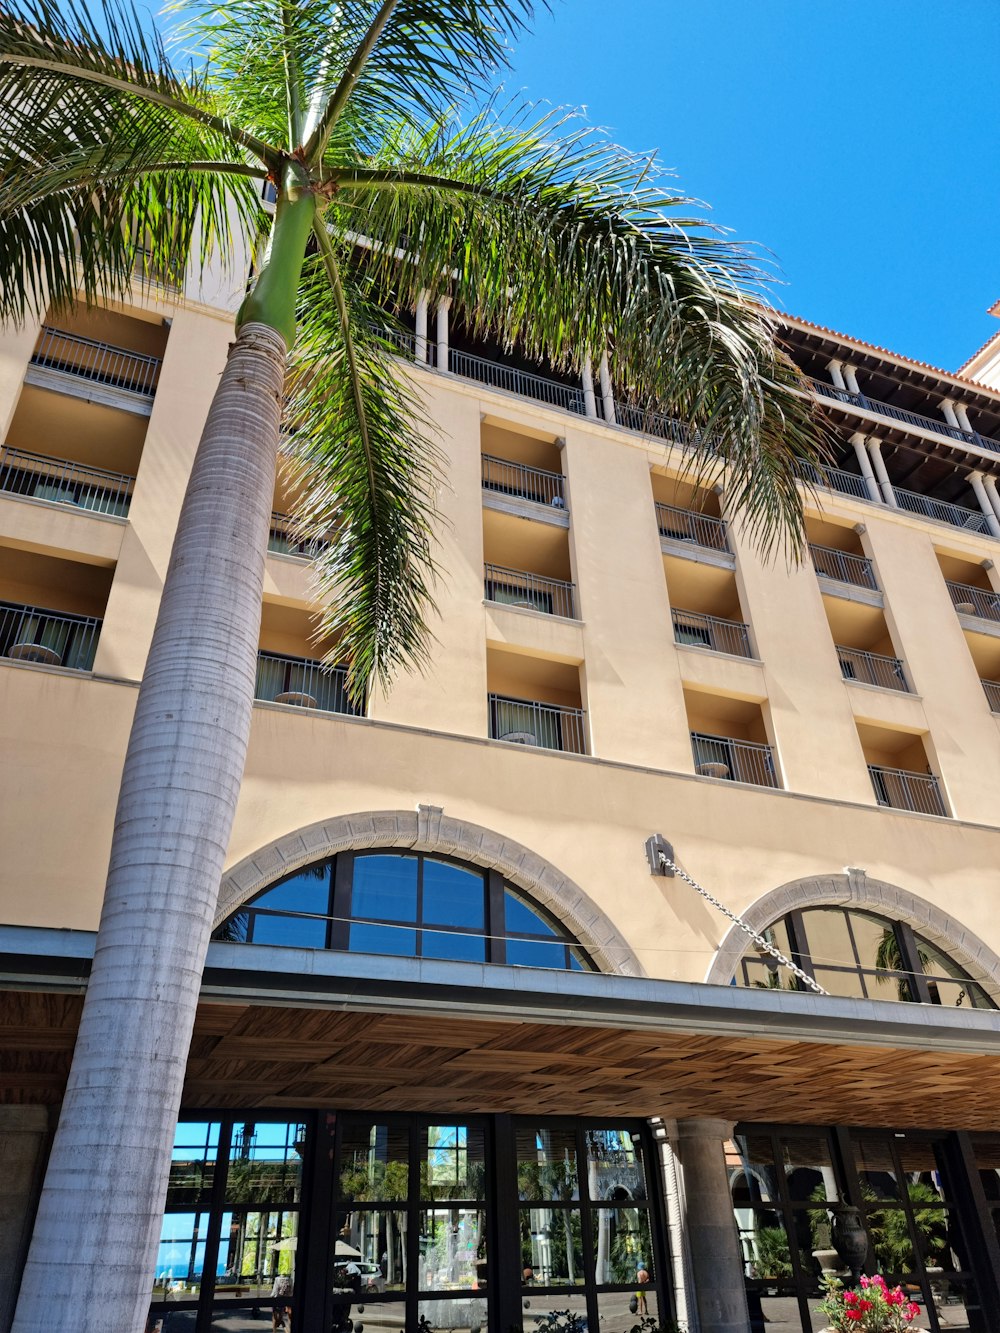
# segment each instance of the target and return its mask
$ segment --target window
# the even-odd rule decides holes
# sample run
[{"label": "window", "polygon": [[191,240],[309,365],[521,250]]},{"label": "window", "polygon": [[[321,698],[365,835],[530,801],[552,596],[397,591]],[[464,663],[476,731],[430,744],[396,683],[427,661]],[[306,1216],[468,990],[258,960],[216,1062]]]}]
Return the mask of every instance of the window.
[{"label": "window", "polygon": [[[957,963],[905,924],[870,912],[831,906],[791,912],[763,932],[764,936],[831,994],[848,997],[986,1008],[997,1008],[987,992]],[[801,984],[772,958],[750,947],[741,960],[736,983],[751,987],[801,989]]]},{"label": "window", "polygon": [[424,853],[382,851],[349,853],[299,871],[266,890],[224,922],[215,932],[215,940],[249,943],[573,970],[594,969],[585,952],[567,933],[561,923],[494,872]]}]

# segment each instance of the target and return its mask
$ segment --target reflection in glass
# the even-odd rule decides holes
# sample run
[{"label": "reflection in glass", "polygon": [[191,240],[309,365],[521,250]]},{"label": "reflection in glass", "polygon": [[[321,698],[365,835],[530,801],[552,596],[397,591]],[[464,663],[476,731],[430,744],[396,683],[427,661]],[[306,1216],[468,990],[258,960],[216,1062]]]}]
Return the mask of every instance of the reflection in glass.
[{"label": "reflection in glass", "polygon": [[739,1135],[725,1145],[725,1155],[734,1205],[743,1206],[760,1203],[777,1202],[778,1196],[774,1160],[771,1139],[763,1135]]},{"label": "reflection in glass", "polygon": [[416,930],[394,926],[352,922],[349,929],[348,946],[350,951],[364,953],[376,953],[407,957],[416,956]]},{"label": "reflection in glass", "polygon": [[658,1321],[657,1295],[654,1289],[637,1282],[634,1292],[600,1293],[598,1297],[599,1321],[600,1333],[630,1333],[640,1319],[647,1316]]},{"label": "reflection in glass", "polygon": [[535,1129],[529,1125],[519,1124],[516,1130],[518,1184],[519,1197],[523,1200],[572,1200],[579,1197],[577,1170],[576,1137],[573,1129],[560,1127]]},{"label": "reflection in glass", "polygon": [[430,1200],[459,1199],[485,1199],[485,1141],[483,1128],[452,1124],[429,1126],[421,1131],[423,1166],[421,1174],[421,1197]]},{"label": "reflection in glass", "polygon": [[207,1212],[175,1212],[164,1215],[161,1230],[161,1236],[157,1252],[152,1294],[152,1300],[196,1300],[201,1289],[209,1220]]},{"label": "reflection in glass", "polygon": [[483,875],[426,856],[423,863],[423,892],[422,919],[424,924],[433,925],[467,926],[482,931],[485,927],[485,883]]},{"label": "reflection in glass", "polygon": [[294,1283],[297,1248],[298,1212],[244,1211],[225,1212],[222,1217],[218,1269],[215,1292],[217,1298],[237,1300],[247,1298],[269,1297],[276,1278],[283,1277]]},{"label": "reflection in glass", "polygon": [[251,904],[254,908],[267,908],[275,911],[298,912],[325,915],[329,909],[329,863],[302,870],[289,879],[258,896]]},{"label": "reflection in glass", "polygon": [[541,914],[538,909],[528,903],[508,889],[504,895],[505,925],[509,933],[558,937],[558,931]]},{"label": "reflection in glass", "polygon": [[388,921],[415,922],[417,918],[417,881],[418,859],[414,856],[394,855],[358,855],[354,861],[352,913],[355,917],[369,917]]},{"label": "reflection in glass", "polygon": [[[335,1286],[351,1286],[351,1279],[357,1277],[358,1290],[369,1295],[405,1289],[407,1274],[406,1238],[407,1234],[407,1213],[402,1208],[361,1208],[348,1213],[337,1213],[337,1239],[335,1245]],[[347,1267],[353,1264],[359,1271],[356,1276]]]},{"label": "reflection in glass", "polygon": [[615,1128],[586,1130],[587,1172],[587,1186],[589,1196],[593,1201],[645,1197],[645,1185],[639,1141],[626,1130]]},{"label": "reflection in glass", "polygon": [[595,1271],[595,1279],[598,1284],[614,1284],[637,1283],[642,1272],[646,1274],[644,1281],[648,1282],[653,1272],[653,1254],[648,1213],[645,1209],[629,1208],[600,1208],[592,1216]]},{"label": "reflection in glass", "polygon": [[296,1121],[254,1121],[234,1124],[225,1194],[227,1204],[297,1203],[301,1196],[302,1160],[306,1134],[306,1126]]},{"label": "reflection in glass", "polygon": [[838,1201],[839,1195],[828,1139],[824,1132],[811,1135],[791,1136],[779,1139],[779,1148],[782,1158],[782,1165],[790,1197],[793,1202],[803,1202]]},{"label": "reflection in glass", "polygon": [[218,1149],[220,1126],[219,1121],[207,1122],[181,1122],[177,1125],[170,1169],[167,1199],[167,1206],[206,1203],[212,1189]]},{"label": "reflection in glass", "polygon": [[421,1289],[429,1291],[478,1290],[480,1272],[486,1260],[486,1207],[479,1208],[444,1207],[421,1209],[420,1216]]},{"label": "reflection in glass", "polygon": [[253,915],[252,943],[304,948],[323,949],[327,943],[327,919],[318,917],[272,915],[262,912]]},{"label": "reflection in glass", "polygon": [[345,1200],[372,1201],[405,1200],[408,1192],[409,1128],[372,1121],[347,1122],[342,1131],[339,1185],[339,1197]]},{"label": "reflection in glass", "polygon": [[[569,1321],[561,1318],[556,1326],[560,1328],[570,1327],[587,1333],[587,1305],[585,1295],[574,1293],[550,1295],[530,1295],[525,1293],[522,1300],[522,1325],[524,1333],[528,1333],[548,1320],[549,1316],[555,1314],[563,1315],[569,1313]],[[629,1328],[637,1322],[634,1318]]]},{"label": "reflection in glass", "polygon": [[337,1333],[340,1328],[346,1329],[346,1320],[351,1319],[353,1323],[363,1322],[364,1333],[399,1333],[406,1328],[405,1306],[402,1301],[370,1303],[361,1302],[361,1306],[347,1306],[341,1312],[335,1313],[331,1328],[331,1333]]},{"label": "reflection in glass", "polygon": [[540,1286],[567,1285],[581,1285],[584,1281],[581,1214],[578,1208],[521,1207],[520,1212],[520,1227],[522,1268],[530,1267],[533,1271],[535,1283]]},{"label": "reflection in glass", "polygon": [[[431,1330],[452,1333],[484,1333],[487,1326],[487,1305],[485,1293],[470,1292],[467,1296],[456,1298],[438,1298],[420,1301],[418,1319],[425,1319]],[[369,1324],[367,1318],[365,1324],[367,1329]]]}]

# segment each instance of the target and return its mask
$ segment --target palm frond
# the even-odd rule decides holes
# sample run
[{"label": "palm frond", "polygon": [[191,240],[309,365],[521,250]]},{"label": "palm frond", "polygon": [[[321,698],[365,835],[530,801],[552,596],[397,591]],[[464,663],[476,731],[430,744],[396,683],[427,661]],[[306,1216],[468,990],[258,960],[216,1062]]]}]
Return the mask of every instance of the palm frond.
[{"label": "palm frond", "polygon": [[437,456],[428,440],[434,431],[392,359],[393,344],[376,329],[386,324],[384,314],[372,300],[369,283],[345,264],[346,249],[339,250],[322,234],[319,253],[308,257],[302,283],[298,339],[292,362],[287,407],[290,447],[303,498],[294,515],[303,533],[331,539],[317,565],[324,609],[322,632],[336,640],[335,655],[348,661],[350,693],[357,699],[373,678],[387,685],[399,664],[411,670],[425,663],[428,632],[425,615],[433,605],[431,587],[436,573],[430,545]]},{"label": "palm frond", "polygon": [[452,296],[455,310],[474,334],[489,337],[560,369],[576,372],[608,350],[620,394],[685,421],[702,444],[691,456],[694,468],[727,470],[729,487],[742,503],[752,540],[765,552],[784,545],[793,556],[802,551],[803,533],[799,484],[804,465],[822,466],[825,444],[799,373],[775,346],[772,323],[761,297],[767,274],[753,253],[726,238],[693,211],[693,202],[670,191],[651,165],[557,112],[503,126],[491,106],[465,126],[442,118],[417,133],[404,124],[362,168],[329,166],[337,190],[327,214],[332,227],[373,238],[368,269],[382,298],[412,305],[421,291]]}]

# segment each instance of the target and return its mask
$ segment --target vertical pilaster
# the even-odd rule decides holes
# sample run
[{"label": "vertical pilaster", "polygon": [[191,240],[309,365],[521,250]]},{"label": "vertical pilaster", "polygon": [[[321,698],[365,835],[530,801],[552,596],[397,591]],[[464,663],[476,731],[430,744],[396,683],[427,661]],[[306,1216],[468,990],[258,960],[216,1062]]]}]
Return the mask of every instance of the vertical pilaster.
[{"label": "vertical pilaster", "polygon": [[745,1290],[742,1258],[732,1205],[724,1154],[724,1143],[732,1135],[733,1123],[719,1119],[700,1118],[677,1121],[675,1151],[682,1170],[684,1219],[690,1257],[700,1333],[749,1333],[750,1324]]},{"label": "vertical pilaster", "polygon": [[41,321],[29,319],[21,329],[6,329],[0,355],[0,442],[6,440],[11,421],[19,399],[24,379],[41,329]]}]

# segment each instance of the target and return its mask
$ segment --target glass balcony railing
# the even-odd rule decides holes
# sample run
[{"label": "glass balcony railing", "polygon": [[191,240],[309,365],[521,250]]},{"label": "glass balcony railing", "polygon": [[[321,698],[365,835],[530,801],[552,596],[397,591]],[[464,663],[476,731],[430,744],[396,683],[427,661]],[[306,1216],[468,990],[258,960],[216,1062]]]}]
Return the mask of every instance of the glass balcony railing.
[{"label": "glass balcony railing", "polygon": [[102,623],[100,618],[68,614],[50,609],[0,601],[0,656],[23,662],[87,671],[92,670]]},{"label": "glass balcony railing", "polygon": [[712,516],[657,502],[655,506],[658,526],[661,537],[705,548],[726,552],[730,551],[726,521]]},{"label": "glass balcony railing", "polygon": [[317,660],[289,657],[262,651],[258,653],[255,699],[325,712],[359,716],[364,714],[364,703],[356,705],[351,701],[347,691],[347,669],[339,666],[330,667]]},{"label": "glass balcony railing", "polygon": [[491,738],[531,747],[537,747],[577,754],[586,754],[585,711],[577,708],[552,705],[490,693],[488,697],[489,711],[489,734]]},{"label": "glass balcony railing", "polygon": [[39,500],[68,505],[98,513],[124,517],[128,514],[134,478],[128,475],[99,469],[3,446],[0,450],[0,491]]},{"label": "glass balcony railing", "polygon": [[868,769],[879,805],[915,812],[939,816],[947,815],[937,776],[869,764]]},{"label": "glass balcony railing", "polygon": [[809,548],[817,575],[824,579],[831,579],[838,582],[878,592],[878,585],[871,562],[866,558],[836,549],[810,543]]},{"label": "glass balcony railing", "polygon": [[911,692],[902,661],[897,658],[837,645],[836,650],[844,679],[902,692]]},{"label": "glass balcony railing", "polygon": [[487,455],[482,455],[482,486],[485,491],[526,500],[557,509],[566,509],[562,475]]},{"label": "glass balcony railing", "polygon": [[778,788],[779,784],[772,748],[766,744],[737,740],[722,736],[692,732],[691,739],[695,771],[698,775],[739,782],[763,787]]},{"label": "glass balcony railing", "polygon": [[160,358],[138,353],[113,345],[66,332],[50,326],[44,326],[32,357],[32,364],[149,398],[154,396],[162,362]]},{"label": "glass balcony railing", "polygon": [[484,593],[486,601],[571,619],[575,619],[574,592],[574,583],[551,579],[526,572],[487,563],[484,567]]},{"label": "glass balcony railing", "polygon": [[958,613],[996,622],[1000,622],[1000,593],[953,581],[945,581],[955,609]]},{"label": "glass balcony railing", "polygon": [[753,658],[748,625],[742,622],[729,621],[722,618],[674,608],[671,613],[674,630],[675,642],[682,645],[706,648],[716,652],[747,658]]}]

